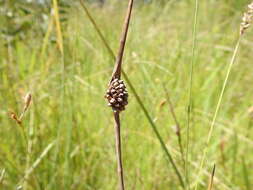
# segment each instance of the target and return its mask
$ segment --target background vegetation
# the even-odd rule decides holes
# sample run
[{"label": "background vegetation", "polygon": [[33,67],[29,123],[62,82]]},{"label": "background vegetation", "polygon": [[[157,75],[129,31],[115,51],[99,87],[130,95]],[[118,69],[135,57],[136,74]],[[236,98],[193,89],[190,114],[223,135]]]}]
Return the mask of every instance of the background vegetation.
[{"label": "background vegetation", "polygon": [[[114,139],[113,117],[103,97],[112,69],[113,61],[82,9],[78,1],[59,1],[61,32],[60,34],[51,1],[36,3],[32,1],[0,1],[0,158],[0,189],[6,190],[20,188],[32,190],[39,189],[111,190],[117,188],[117,181]],[[252,30],[247,33],[241,42],[240,50],[229,81],[209,146],[202,174],[198,176],[198,169],[215,108],[238,35],[242,15],[249,1],[245,0],[206,0],[199,3],[193,85],[193,111],[191,119],[189,153],[189,179],[190,187],[194,187],[196,179],[200,180],[199,189],[207,189],[213,165],[217,164],[213,190],[252,190],[253,172],[253,139],[252,124],[253,119],[252,100],[253,89],[252,66],[253,55]],[[123,66],[147,108],[182,174],[184,174],[184,165],[180,156],[174,120],[171,116],[163,87],[164,83],[173,103],[177,118],[182,128],[182,140],[184,151],[186,146],[187,113],[193,27],[195,0],[136,1]],[[181,189],[177,178],[171,166],[166,160],[163,152],[144,115],[130,91],[129,105],[122,115],[122,133],[124,166],[127,189],[150,190]],[[90,11],[111,47],[116,52],[127,1],[111,0],[104,4],[86,3]],[[9,117],[11,111],[21,113],[23,106],[23,96],[30,91],[34,100],[25,116],[21,127]],[[61,35],[64,40],[61,48]]]}]

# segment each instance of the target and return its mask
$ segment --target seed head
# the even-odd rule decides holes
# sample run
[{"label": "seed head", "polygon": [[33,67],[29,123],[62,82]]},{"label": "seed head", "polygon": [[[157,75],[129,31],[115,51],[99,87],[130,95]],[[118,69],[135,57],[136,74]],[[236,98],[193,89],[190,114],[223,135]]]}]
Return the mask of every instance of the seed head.
[{"label": "seed head", "polygon": [[242,20],[240,28],[240,35],[244,34],[245,31],[249,28],[252,23],[253,19],[253,1],[252,3],[248,5],[248,9],[247,12],[245,12],[243,17]]},{"label": "seed head", "polygon": [[105,97],[108,101],[108,106],[113,107],[111,108],[115,111],[121,111],[125,110],[125,107],[128,103],[128,94],[125,86],[123,80],[118,80],[120,79],[115,78],[110,84],[105,96]]},{"label": "seed head", "polygon": [[27,94],[24,99],[25,101],[25,105],[24,110],[27,110],[31,103],[32,97],[30,93],[27,93]]},{"label": "seed head", "polygon": [[21,120],[19,120],[16,114],[17,113],[11,112],[10,111],[10,115],[11,119],[12,119],[18,123],[19,124],[21,124]]}]

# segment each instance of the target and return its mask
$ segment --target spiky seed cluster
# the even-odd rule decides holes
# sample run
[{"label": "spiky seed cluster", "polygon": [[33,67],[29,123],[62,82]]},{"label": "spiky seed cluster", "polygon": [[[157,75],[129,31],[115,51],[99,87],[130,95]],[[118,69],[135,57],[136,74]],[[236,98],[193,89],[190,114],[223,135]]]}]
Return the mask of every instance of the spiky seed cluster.
[{"label": "spiky seed cluster", "polygon": [[244,34],[245,30],[247,30],[250,26],[252,24],[253,18],[253,1],[252,3],[248,5],[248,9],[246,13],[244,13],[244,16],[243,16],[240,28],[240,33],[241,35]]},{"label": "spiky seed cluster", "polygon": [[107,98],[108,102],[108,106],[113,107],[111,108],[115,111],[121,111],[125,110],[125,107],[128,103],[128,92],[124,83],[123,80],[118,80],[120,79],[115,78],[110,84],[105,96]]}]

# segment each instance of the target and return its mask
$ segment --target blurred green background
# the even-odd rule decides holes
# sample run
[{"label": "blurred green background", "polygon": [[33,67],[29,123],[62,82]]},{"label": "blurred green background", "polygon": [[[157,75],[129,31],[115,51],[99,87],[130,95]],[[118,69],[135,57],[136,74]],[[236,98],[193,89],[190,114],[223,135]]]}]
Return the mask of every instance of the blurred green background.
[{"label": "blurred green background", "polygon": [[[117,189],[118,184],[114,142],[113,116],[103,97],[113,68],[113,61],[80,5],[79,1],[58,1],[59,20],[55,16],[53,1],[0,0],[0,155],[0,189],[55,190],[62,189],[71,190],[110,190]],[[253,89],[252,66],[253,55],[252,28],[247,32],[241,42],[239,52],[226,89],[211,141],[208,147],[207,158],[200,177],[198,171],[209,129],[231,56],[238,37],[240,22],[249,0],[199,0],[193,85],[193,107],[190,132],[189,157],[189,187],[193,190],[196,179],[200,180],[199,189],[206,190],[214,162],[216,166],[213,190],[252,190],[253,178],[253,140],[252,123],[253,119],[252,102]],[[188,95],[192,54],[193,28],[195,9],[195,0],[136,0],[125,53],[123,66],[148,110],[183,177],[185,168],[180,155],[174,121],[170,114],[163,83],[167,88],[182,130],[182,140],[184,151],[186,151],[186,139]],[[177,178],[171,166],[167,161],[157,139],[130,90],[129,104],[126,111],[122,113],[123,160],[125,171],[126,189],[150,190],[181,189]],[[84,1],[112,49],[117,52],[122,25],[128,1],[111,0],[103,1]],[[31,92],[33,98],[32,103],[24,117],[21,127],[10,118],[10,112],[21,113],[24,103],[23,98],[27,92]],[[57,28],[58,20],[61,31]],[[61,38],[63,50],[61,54]]]}]

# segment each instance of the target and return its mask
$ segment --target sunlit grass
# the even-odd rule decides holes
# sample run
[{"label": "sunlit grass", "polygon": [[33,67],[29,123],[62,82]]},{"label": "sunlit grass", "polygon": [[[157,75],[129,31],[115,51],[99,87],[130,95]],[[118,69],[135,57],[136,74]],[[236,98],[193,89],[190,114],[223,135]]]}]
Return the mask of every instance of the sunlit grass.
[{"label": "sunlit grass", "polygon": [[[58,138],[58,150],[56,163],[54,155],[56,146],[52,147],[31,174],[28,181],[28,189],[113,189],[117,188],[116,164],[114,148],[113,123],[111,112],[106,106],[106,102],[103,97],[112,69],[113,61],[85,15],[80,8],[74,6],[69,11],[69,20],[62,26],[64,50],[65,76],[65,100],[63,108],[60,96],[62,92],[61,77],[61,57],[58,47],[51,37],[57,35],[54,27],[45,52],[41,54],[44,37],[35,37],[31,30],[25,40],[18,40],[10,45],[2,36],[0,40],[0,139],[0,172],[5,169],[4,179],[0,185],[5,189],[13,189],[25,175],[25,162],[27,151],[23,146],[23,140],[17,125],[8,116],[9,110],[20,112],[23,104],[22,97],[29,91],[33,94],[33,100],[30,109],[24,118],[27,134],[32,127],[32,149],[30,159],[30,168],[48,146]],[[147,107],[176,163],[182,173],[184,169],[179,150],[177,138],[173,127],[174,121],[168,111],[168,103],[161,104],[166,98],[162,85],[165,83],[182,129],[183,146],[186,147],[186,138],[188,94],[192,38],[192,27],[194,4],[181,1],[162,7],[155,4],[141,6],[136,3],[127,44],[124,68]],[[215,125],[212,138],[208,147],[207,164],[203,167],[204,172],[198,189],[207,189],[213,165],[216,164],[213,189],[246,189],[253,179],[250,167],[253,161],[251,154],[253,145],[252,136],[252,119],[247,111],[252,105],[252,66],[253,52],[251,38],[253,30],[249,32],[241,42],[241,47],[228,84]],[[193,128],[190,128],[189,181],[193,183],[196,178],[203,150],[226,72],[226,67],[231,57],[237,34],[241,16],[243,11],[239,12],[242,5],[228,4],[221,2],[201,2],[199,9],[199,26],[197,34],[196,61],[194,70],[193,97]],[[170,165],[166,161],[158,142],[136,101],[130,93],[128,109],[122,114],[122,124],[123,152],[127,189],[180,189],[178,180]],[[111,47],[116,53],[125,7],[120,4],[106,6],[102,9],[92,6],[90,9]]]}]

